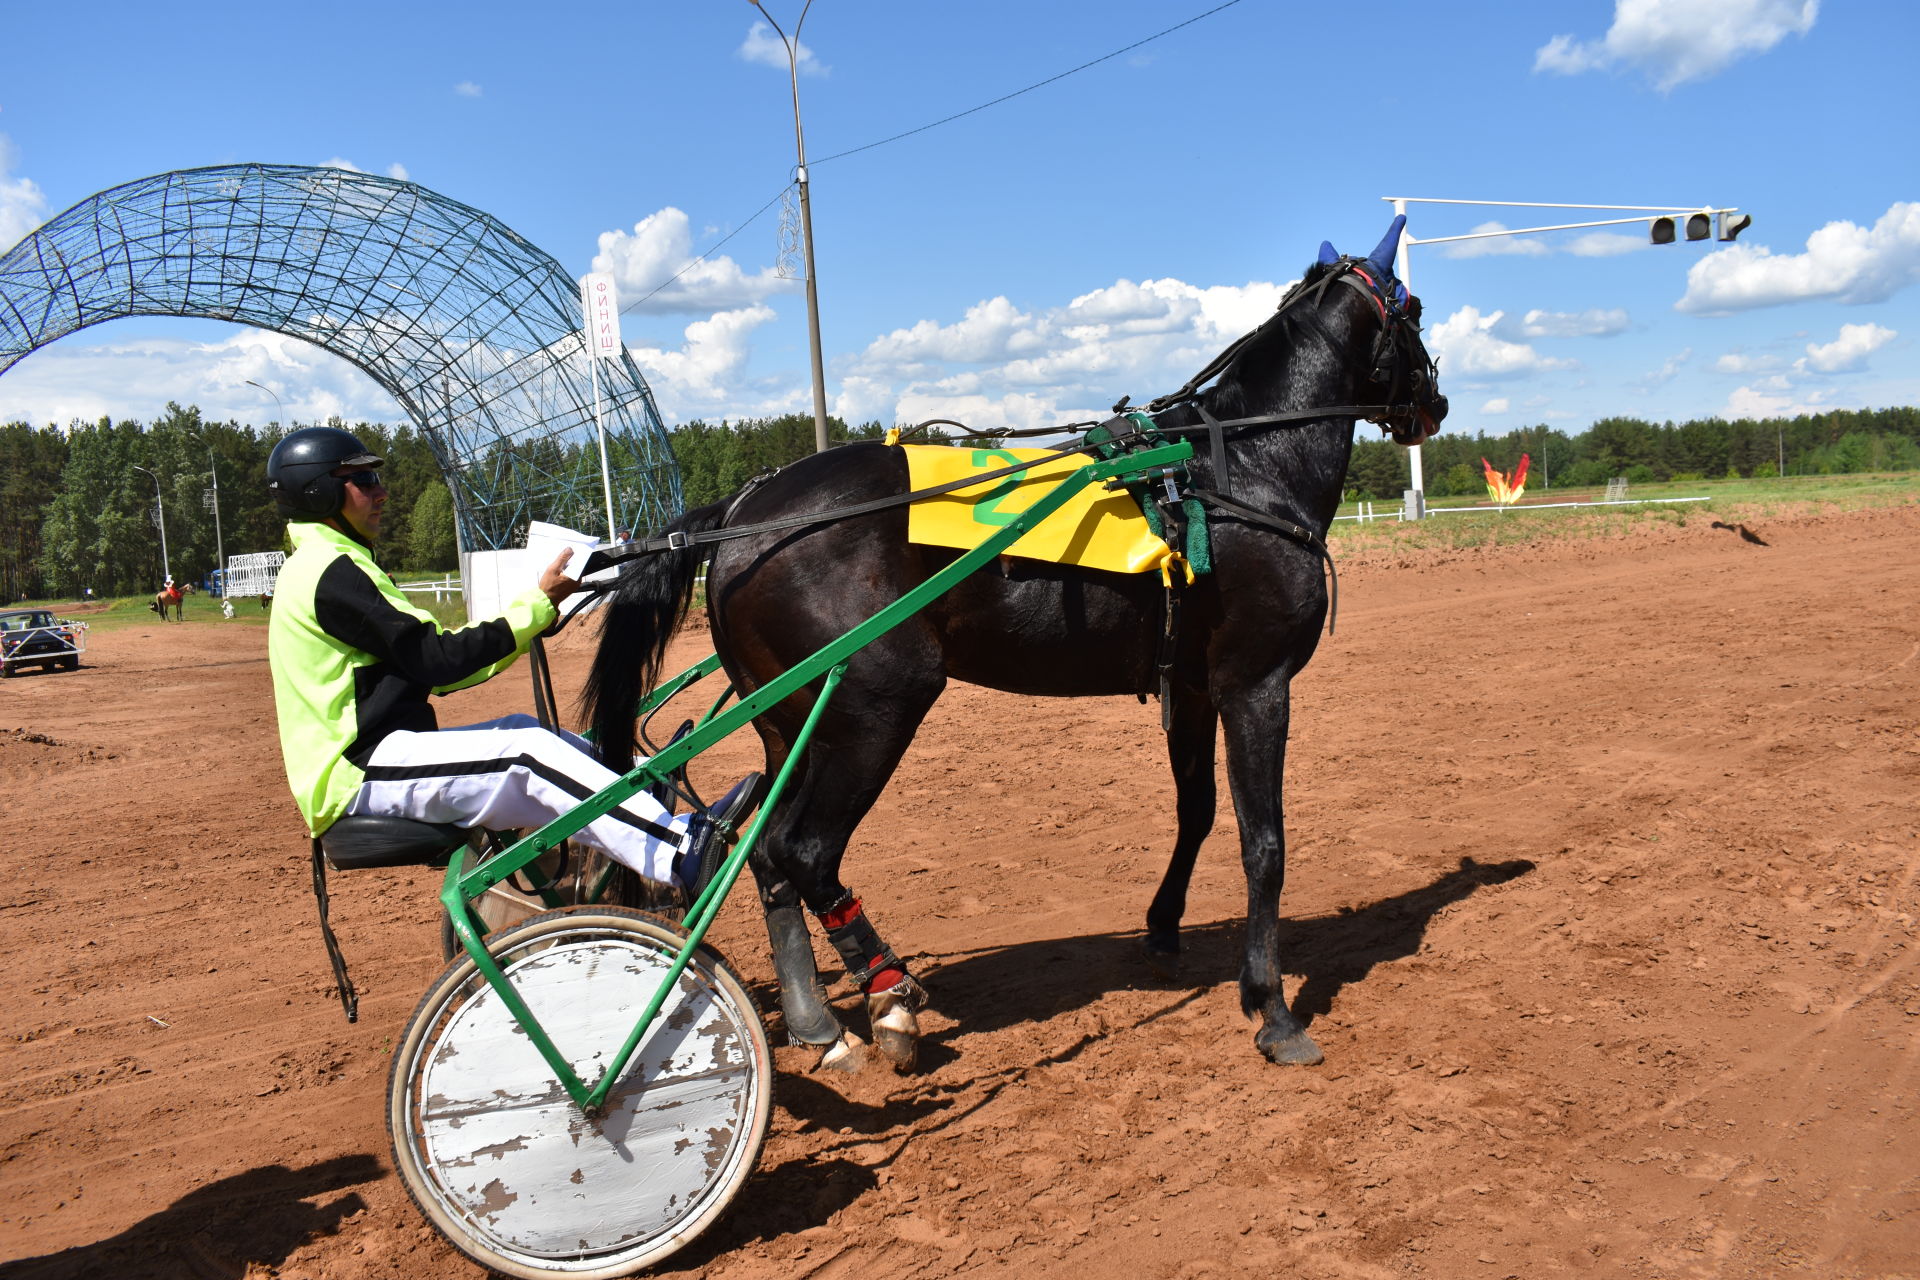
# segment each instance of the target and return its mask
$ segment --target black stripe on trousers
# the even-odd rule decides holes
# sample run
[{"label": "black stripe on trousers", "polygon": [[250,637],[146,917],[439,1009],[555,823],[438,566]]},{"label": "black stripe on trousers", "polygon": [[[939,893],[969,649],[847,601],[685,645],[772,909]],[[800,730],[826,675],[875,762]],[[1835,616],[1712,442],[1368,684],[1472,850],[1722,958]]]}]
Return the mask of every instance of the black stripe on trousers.
[{"label": "black stripe on trousers", "polygon": [[[477,761],[427,764],[412,766],[371,766],[364,771],[366,781],[405,781],[437,777],[460,777],[502,772],[519,765],[580,801],[590,798],[595,792],[570,776],[546,765],[531,755],[524,755]],[[680,835],[631,813],[620,807],[616,807],[607,814],[674,848],[679,849]]]}]

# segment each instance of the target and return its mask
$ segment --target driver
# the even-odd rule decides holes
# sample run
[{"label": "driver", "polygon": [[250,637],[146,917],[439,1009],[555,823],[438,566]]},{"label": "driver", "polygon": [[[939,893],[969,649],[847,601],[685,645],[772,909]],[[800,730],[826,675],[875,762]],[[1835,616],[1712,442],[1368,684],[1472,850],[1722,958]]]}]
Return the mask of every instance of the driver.
[{"label": "driver", "polygon": [[[268,484],[294,549],[278,575],[269,633],[269,652],[284,761],[296,804],[316,838],[343,815],[371,814],[497,830],[539,827],[616,780],[582,737],[545,729],[525,714],[442,731],[427,696],[479,684],[511,665],[556,618],[558,604],[581,586],[563,572],[567,552],[544,569],[535,588],[512,602],[501,617],[449,630],[406,600],[372,558],[387,496],[379,458],[343,429],[316,427],[293,431],[275,446],[268,461]],[[736,785],[712,810],[673,817],[644,789],[571,837],[652,880],[677,884],[690,898],[703,889],[724,855],[724,834],[751,803],[754,777]]]}]

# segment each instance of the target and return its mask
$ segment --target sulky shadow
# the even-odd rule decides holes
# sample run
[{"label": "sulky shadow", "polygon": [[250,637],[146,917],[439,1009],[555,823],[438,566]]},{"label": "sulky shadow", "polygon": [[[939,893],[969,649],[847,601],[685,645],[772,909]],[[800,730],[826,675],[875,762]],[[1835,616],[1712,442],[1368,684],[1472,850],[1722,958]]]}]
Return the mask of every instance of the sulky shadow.
[{"label": "sulky shadow", "polygon": [[238,1280],[278,1266],[295,1250],[315,1238],[337,1232],[340,1222],[367,1207],[359,1195],[351,1192],[318,1204],[306,1203],[385,1176],[382,1167],[371,1154],[338,1157],[300,1170],[277,1165],[258,1168],[196,1188],[167,1207],[110,1238],[47,1255],[0,1263],[0,1280],[226,1280]]}]

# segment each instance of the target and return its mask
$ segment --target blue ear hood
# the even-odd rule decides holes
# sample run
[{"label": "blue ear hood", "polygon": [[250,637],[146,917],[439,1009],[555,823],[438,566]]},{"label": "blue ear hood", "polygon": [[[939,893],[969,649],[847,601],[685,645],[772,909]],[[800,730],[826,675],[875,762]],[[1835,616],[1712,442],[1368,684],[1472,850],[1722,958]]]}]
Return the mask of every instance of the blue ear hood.
[{"label": "blue ear hood", "polygon": [[1378,247],[1369,255],[1368,262],[1376,268],[1382,277],[1391,276],[1397,247],[1406,221],[1405,215],[1396,215],[1391,223],[1388,231]]},{"label": "blue ear hood", "polygon": [[1331,242],[1323,240],[1319,250],[1318,261],[1319,265],[1329,265],[1335,263],[1339,256]]}]

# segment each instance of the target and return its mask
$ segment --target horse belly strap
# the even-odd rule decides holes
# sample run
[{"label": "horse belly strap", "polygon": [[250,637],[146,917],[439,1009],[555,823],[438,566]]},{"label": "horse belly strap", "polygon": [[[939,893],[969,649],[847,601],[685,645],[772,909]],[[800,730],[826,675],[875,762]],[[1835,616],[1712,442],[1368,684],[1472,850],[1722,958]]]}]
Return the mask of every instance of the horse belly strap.
[{"label": "horse belly strap", "polygon": [[839,903],[818,915],[830,941],[841,958],[849,977],[865,993],[888,990],[909,976],[904,963],[879,936],[865,915],[859,899],[850,895]]}]

